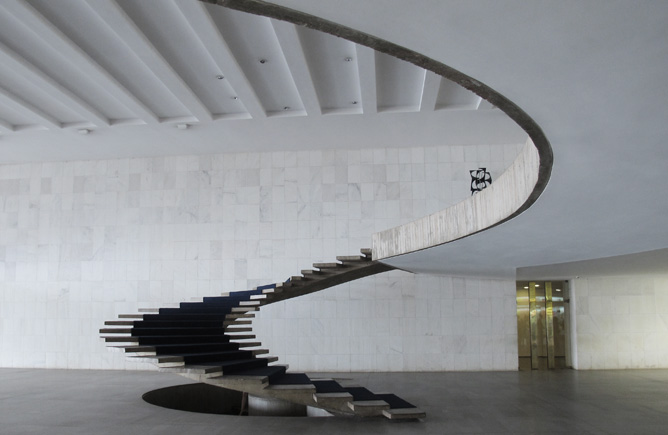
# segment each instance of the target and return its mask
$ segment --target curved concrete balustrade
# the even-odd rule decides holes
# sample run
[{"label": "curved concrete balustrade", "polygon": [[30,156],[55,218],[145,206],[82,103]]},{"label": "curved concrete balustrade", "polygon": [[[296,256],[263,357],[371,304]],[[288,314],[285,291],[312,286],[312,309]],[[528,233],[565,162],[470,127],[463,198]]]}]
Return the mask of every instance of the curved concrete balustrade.
[{"label": "curved concrete balustrade", "polygon": [[200,0],[204,2],[301,25],[334,35],[398,58],[440,75],[475,93],[501,110],[529,135],[527,145],[511,167],[493,185],[495,189],[485,189],[485,195],[479,194],[454,206],[418,220],[374,235],[373,244],[374,259],[382,259],[431,247],[465,237],[495,226],[518,215],[530,207],[542,193],[550,178],[553,161],[552,149],[540,126],[523,110],[507,98],[483,83],[449,66],[416,52],[388,41],[306,13],[258,0]]},{"label": "curved concrete balustrade", "polygon": [[540,160],[538,151],[530,139],[511,166],[487,188],[465,200],[443,210],[409,223],[373,234],[373,251],[375,261],[428,248],[456,240],[495,226],[519,214],[533,203],[531,196],[534,191],[539,175]]}]

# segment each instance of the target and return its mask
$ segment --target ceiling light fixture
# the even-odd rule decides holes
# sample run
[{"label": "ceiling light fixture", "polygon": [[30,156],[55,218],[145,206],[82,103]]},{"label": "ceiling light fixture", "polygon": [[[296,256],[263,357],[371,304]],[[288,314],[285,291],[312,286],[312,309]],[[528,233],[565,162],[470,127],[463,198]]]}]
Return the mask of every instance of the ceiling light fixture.
[{"label": "ceiling light fixture", "polygon": [[78,133],[82,135],[87,135],[91,132],[90,131],[89,129],[78,129],[77,132]]},{"label": "ceiling light fixture", "polygon": [[258,61],[262,64],[264,64],[268,61],[265,59],[261,59]]},{"label": "ceiling light fixture", "polygon": [[290,106],[284,106],[283,110],[290,110]]},{"label": "ceiling light fixture", "polygon": [[180,124],[176,124],[176,128],[180,129],[181,130],[185,130],[189,128],[190,126],[189,124],[185,123],[178,123]]},{"label": "ceiling light fixture", "polygon": [[217,74],[216,79],[221,80],[225,79],[224,78],[224,76],[222,75],[218,75]]},{"label": "ceiling light fixture", "polygon": [[355,105],[359,103],[357,101],[353,101],[352,100],[351,104]]},{"label": "ceiling light fixture", "polygon": [[343,59],[347,62],[351,62],[353,60],[352,57],[346,57]]},{"label": "ceiling light fixture", "polygon": [[230,98],[233,100],[238,100],[238,96],[234,96]]}]

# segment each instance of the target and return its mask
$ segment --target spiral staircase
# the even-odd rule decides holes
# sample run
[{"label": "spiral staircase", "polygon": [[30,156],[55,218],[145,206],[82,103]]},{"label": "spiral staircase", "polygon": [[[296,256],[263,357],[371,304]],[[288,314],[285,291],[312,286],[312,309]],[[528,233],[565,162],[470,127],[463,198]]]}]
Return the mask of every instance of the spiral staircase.
[{"label": "spiral staircase", "polygon": [[360,256],[341,256],[331,263],[314,263],[312,270],[301,270],[301,275],[291,277],[285,282],[257,287],[252,290],[232,292],[214,297],[206,297],[197,302],[184,302],[175,308],[144,309],[138,314],[120,314],[119,320],[107,321],[100,333],[109,348],[123,353],[134,360],[141,360],[155,364],[163,371],[174,372],[197,381],[250,394],[256,397],[282,400],[297,404],[323,409],[335,415],[382,416],[393,420],[424,418],[425,413],[413,405],[393,394],[372,392],[362,386],[344,385],[332,379],[311,379],[305,373],[287,373],[287,365],[274,364],[279,358],[267,355],[269,350],[261,349],[252,332],[252,320],[255,312],[265,305],[315,292],[353,280],[391,270],[392,267],[372,260],[371,249],[362,249]]}]

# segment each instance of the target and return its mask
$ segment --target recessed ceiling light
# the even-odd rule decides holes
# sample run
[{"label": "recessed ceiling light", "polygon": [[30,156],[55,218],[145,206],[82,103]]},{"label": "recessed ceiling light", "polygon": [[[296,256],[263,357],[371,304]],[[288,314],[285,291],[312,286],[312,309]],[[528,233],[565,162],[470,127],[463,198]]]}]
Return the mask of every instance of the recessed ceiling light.
[{"label": "recessed ceiling light", "polygon": [[90,133],[90,130],[88,129],[78,129],[77,132],[82,135],[86,135]]},{"label": "recessed ceiling light", "polygon": [[353,101],[352,100],[351,104],[355,105],[359,103],[357,101]]},{"label": "recessed ceiling light", "polygon": [[559,289],[555,289],[556,292],[560,292],[563,290]]},{"label": "recessed ceiling light", "polygon": [[343,59],[347,62],[351,62],[353,60],[352,57],[346,57]]},{"label": "recessed ceiling light", "polygon": [[230,98],[233,100],[238,100],[238,96],[234,96]]},{"label": "recessed ceiling light", "polygon": [[218,75],[217,74],[216,79],[221,80],[225,79],[224,78],[224,76],[222,75]]},{"label": "recessed ceiling light", "polygon": [[525,285],[524,289],[528,289],[530,287],[526,286]]},{"label": "recessed ceiling light", "polygon": [[290,110],[290,106],[284,106],[283,110]]},{"label": "recessed ceiling light", "polygon": [[261,59],[258,61],[262,64],[264,64],[268,61],[265,59]]},{"label": "recessed ceiling light", "polygon": [[180,124],[176,124],[176,128],[180,129],[181,130],[185,130],[189,128],[190,126],[189,124],[185,123],[178,123]]}]

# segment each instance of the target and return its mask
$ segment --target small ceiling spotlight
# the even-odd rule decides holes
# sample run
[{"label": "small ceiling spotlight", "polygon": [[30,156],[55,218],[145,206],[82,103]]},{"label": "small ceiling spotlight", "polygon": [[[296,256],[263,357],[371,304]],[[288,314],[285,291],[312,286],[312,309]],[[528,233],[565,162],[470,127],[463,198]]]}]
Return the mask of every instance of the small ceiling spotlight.
[{"label": "small ceiling spotlight", "polygon": [[83,128],[84,129],[78,129],[77,132],[78,133],[81,135],[88,135],[91,131],[91,130]]},{"label": "small ceiling spotlight", "polygon": [[176,128],[180,129],[181,130],[185,130],[189,128],[190,126],[189,124],[185,123],[178,123],[180,124],[176,124]]},{"label": "small ceiling spotlight", "polygon": [[284,106],[283,110],[290,110],[290,106]]},{"label": "small ceiling spotlight", "polygon": [[351,62],[353,60],[352,57],[346,57],[343,59],[347,62]]},{"label": "small ceiling spotlight", "polygon": [[263,58],[264,59],[260,59],[259,61],[262,65],[263,64],[267,63],[267,60]]},{"label": "small ceiling spotlight", "polygon": [[225,79],[224,78],[224,76],[222,75],[216,75],[216,79],[221,80]]},{"label": "small ceiling spotlight", "polygon": [[234,96],[230,98],[233,100],[238,100],[238,96]]},{"label": "small ceiling spotlight", "polygon": [[351,104],[356,105],[359,103],[355,100],[356,101],[352,101]]}]

